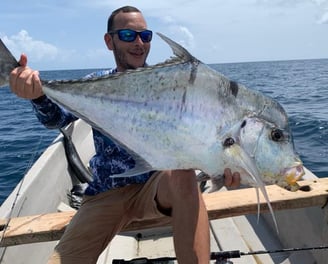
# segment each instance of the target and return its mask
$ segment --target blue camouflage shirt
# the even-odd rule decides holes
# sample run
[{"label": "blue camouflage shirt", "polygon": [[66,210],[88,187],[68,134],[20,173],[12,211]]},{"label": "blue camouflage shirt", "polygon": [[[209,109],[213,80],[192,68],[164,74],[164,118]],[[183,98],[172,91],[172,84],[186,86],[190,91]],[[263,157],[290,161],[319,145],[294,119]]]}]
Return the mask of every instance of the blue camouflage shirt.
[{"label": "blue camouflage shirt", "polygon": [[[135,166],[135,161],[130,154],[117,144],[97,130],[93,128],[93,136],[95,148],[95,155],[91,159],[89,163],[93,176],[93,181],[88,186],[84,193],[87,195],[94,195],[111,189],[125,186],[131,184],[145,183],[151,176],[152,172],[150,172],[138,175],[125,177],[112,177],[113,175],[123,173]],[[44,95],[40,98],[31,101],[35,113],[40,122],[48,128],[51,129],[56,129],[61,128],[78,119],[78,118],[63,108],[51,101],[48,97]],[[115,73],[116,69],[112,70],[104,70],[87,75],[85,78],[100,77],[106,75]]]}]

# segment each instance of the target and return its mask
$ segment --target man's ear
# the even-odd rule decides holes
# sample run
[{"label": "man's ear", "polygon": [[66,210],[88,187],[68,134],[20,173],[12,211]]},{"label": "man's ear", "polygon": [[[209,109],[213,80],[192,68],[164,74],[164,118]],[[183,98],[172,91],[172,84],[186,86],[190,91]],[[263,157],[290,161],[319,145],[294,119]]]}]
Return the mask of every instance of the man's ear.
[{"label": "man's ear", "polygon": [[105,33],[104,38],[104,40],[108,49],[111,50],[113,50],[113,40],[112,36],[108,33]]}]

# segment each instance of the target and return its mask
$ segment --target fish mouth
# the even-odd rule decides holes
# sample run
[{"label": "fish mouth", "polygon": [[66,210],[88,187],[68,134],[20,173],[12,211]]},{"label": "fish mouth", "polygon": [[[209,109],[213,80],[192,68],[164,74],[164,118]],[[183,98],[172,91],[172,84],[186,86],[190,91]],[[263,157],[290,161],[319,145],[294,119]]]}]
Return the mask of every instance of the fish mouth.
[{"label": "fish mouth", "polygon": [[301,178],[305,173],[304,169],[302,164],[300,164],[296,166],[288,169],[286,170],[285,171],[284,176],[285,174],[285,179],[288,184],[292,185],[296,184],[297,181],[301,179]]},{"label": "fish mouth", "polygon": [[284,182],[282,187],[283,187],[289,190],[294,191],[298,190],[299,188],[297,181],[299,181],[305,173],[304,168],[302,164],[298,164],[298,165],[288,168],[283,171],[282,175],[284,175]]}]

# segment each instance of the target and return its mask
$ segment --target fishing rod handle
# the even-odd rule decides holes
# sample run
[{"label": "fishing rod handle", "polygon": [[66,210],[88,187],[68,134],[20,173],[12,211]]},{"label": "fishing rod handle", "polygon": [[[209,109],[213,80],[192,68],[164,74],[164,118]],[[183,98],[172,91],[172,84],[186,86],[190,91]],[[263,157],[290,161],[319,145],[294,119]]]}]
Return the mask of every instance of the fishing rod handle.
[{"label": "fishing rod handle", "polygon": [[210,258],[212,259],[210,260],[224,260],[232,258],[240,258],[241,256],[241,254],[239,250],[232,250],[234,251],[229,251],[215,252],[211,252]]},{"label": "fishing rod handle", "polygon": [[176,258],[174,257],[164,257],[152,259],[144,258],[137,258],[129,260],[119,259],[114,259],[112,262],[112,264],[154,264],[169,263],[174,260],[176,260]]}]

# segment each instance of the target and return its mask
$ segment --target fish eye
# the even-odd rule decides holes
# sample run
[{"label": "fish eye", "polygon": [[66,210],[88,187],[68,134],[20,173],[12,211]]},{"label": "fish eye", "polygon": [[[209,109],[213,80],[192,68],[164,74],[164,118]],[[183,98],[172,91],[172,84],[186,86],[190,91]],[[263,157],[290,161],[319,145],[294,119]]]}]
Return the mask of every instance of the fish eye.
[{"label": "fish eye", "polygon": [[225,140],[223,144],[224,147],[228,147],[233,145],[235,142],[236,141],[232,138],[230,137],[226,139]]},{"label": "fish eye", "polygon": [[280,129],[275,128],[275,130],[274,128],[271,132],[271,137],[273,141],[278,141],[276,142],[283,140],[284,136],[283,131]]}]

